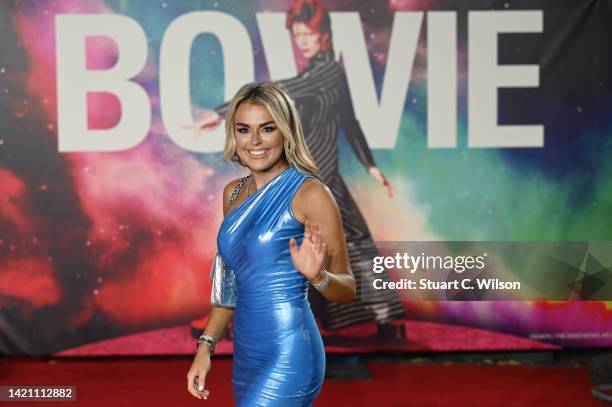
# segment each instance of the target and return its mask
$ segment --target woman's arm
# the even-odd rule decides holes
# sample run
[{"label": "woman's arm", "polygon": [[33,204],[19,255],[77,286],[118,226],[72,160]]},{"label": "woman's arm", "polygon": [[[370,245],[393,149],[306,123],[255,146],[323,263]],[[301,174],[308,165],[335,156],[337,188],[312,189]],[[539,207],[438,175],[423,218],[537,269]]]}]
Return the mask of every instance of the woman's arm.
[{"label": "woman's arm", "polygon": [[[234,313],[234,308],[231,308],[212,306],[208,322],[203,332],[203,334],[212,336],[216,341],[219,341],[228,324],[232,320]],[[227,184],[223,192],[223,212],[224,216],[228,213],[229,205],[229,199],[231,194],[239,180],[239,178]],[[208,346],[198,346],[198,352],[208,352]]]},{"label": "woman's arm", "polygon": [[[198,399],[204,399],[208,398],[210,391],[204,388],[206,376],[211,367],[210,350],[206,344],[198,345],[196,354],[187,375],[187,386],[188,392]],[[234,309],[222,307],[212,306],[209,318],[203,334],[212,336],[218,342],[228,324],[232,320],[234,313]],[[224,216],[228,213],[229,199],[234,188],[239,180],[234,180],[225,187],[223,194],[223,212]]]},{"label": "woman's arm", "polygon": [[[318,291],[329,300],[340,303],[350,303],[356,298],[356,283],[351,269],[340,212],[336,202],[329,188],[318,180],[308,179],[302,185],[296,194],[292,204],[292,208],[297,220],[306,224],[307,228],[320,231],[322,240],[325,244],[325,254],[323,265],[328,271],[330,280],[328,286]],[[317,268],[314,276],[308,280],[313,284],[320,283],[323,279],[323,273]]]},{"label": "woman's arm", "polygon": [[[233,319],[234,309],[222,307],[212,306],[208,322],[203,332],[203,334],[212,336],[218,343],[224,331],[229,323]],[[198,346],[198,352],[210,353],[208,346]]]}]

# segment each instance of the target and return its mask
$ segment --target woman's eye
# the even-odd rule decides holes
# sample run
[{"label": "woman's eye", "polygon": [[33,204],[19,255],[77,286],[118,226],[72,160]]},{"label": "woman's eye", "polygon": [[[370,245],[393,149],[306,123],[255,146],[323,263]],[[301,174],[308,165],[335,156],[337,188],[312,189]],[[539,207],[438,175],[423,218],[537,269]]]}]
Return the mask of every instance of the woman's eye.
[{"label": "woman's eye", "polygon": [[262,129],[266,132],[271,132],[275,130],[275,128],[271,126],[267,126]]},{"label": "woman's eye", "polygon": [[245,128],[238,128],[238,130],[236,130],[240,133],[248,133],[249,129]]}]

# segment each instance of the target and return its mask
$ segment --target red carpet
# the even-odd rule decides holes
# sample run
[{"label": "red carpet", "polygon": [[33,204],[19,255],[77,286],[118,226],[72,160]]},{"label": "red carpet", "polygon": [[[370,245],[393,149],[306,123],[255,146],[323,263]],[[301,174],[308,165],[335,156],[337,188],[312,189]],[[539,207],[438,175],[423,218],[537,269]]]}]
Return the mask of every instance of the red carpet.
[{"label": "red carpet", "polygon": [[[369,343],[361,345],[341,346],[326,346],[326,351],[337,353],[345,352],[408,351],[461,351],[558,349],[557,346],[521,337],[471,327],[420,321],[405,321],[406,338],[403,342],[381,344]],[[191,336],[190,327],[186,324],[176,327],[159,329],[100,341],[57,352],[53,356],[95,356],[122,355],[157,355],[162,354],[189,355],[194,353],[195,339]],[[357,325],[335,332],[350,341],[373,334],[376,328],[374,323]],[[232,342],[221,341],[217,347],[216,354],[230,354],[232,350]],[[329,334],[321,329],[323,335]]]},{"label": "red carpet", "polygon": [[[411,406],[602,406],[608,405],[591,398],[588,370],[584,368],[483,365],[432,364],[426,365],[378,363],[371,363],[370,368],[374,378],[370,380],[327,380],[314,407],[374,406],[378,407]],[[49,362],[33,360],[4,358],[0,370],[0,384],[5,385],[76,385],[77,402],[52,402],[52,406],[174,406],[205,405],[217,407],[231,406],[231,359],[215,360],[206,385],[211,391],[211,399],[199,401],[186,392],[186,375],[191,359],[137,359],[57,360]],[[0,405],[41,406],[39,402],[0,403]]]}]

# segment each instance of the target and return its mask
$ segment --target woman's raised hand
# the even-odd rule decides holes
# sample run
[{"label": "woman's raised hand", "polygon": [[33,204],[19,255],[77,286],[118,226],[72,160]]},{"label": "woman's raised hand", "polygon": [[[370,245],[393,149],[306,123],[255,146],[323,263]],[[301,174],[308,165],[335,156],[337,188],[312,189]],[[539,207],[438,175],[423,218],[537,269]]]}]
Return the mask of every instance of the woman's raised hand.
[{"label": "woman's raised hand", "polygon": [[292,261],[297,270],[309,281],[317,279],[324,264],[327,251],[327,245],[323,238],[320,230],[317,224],[312,225],[307,219],[305,222],[304,235],[301,245],[298,247],[296,239],[292,237],[289,241],[290,251]]},{"label": "woman's raised hand", "polygon": [[206,376],[211,367],[210,354],[207,349],[207,345],[204,344],[199,346],[196,355],[187,375],[187,386],[188,392],[198,399],[207,399],[210,393],[210,391],[204,388]]},{"label": "woman's raised hand", "polygon": [[180,126],[185,129],[192,129],[193,131],[194,139],[200,136],[203,130],[217,126],[222,120],[220,116],[213,110],[209,110],[202,119],[194,123],[184,124],[186,125]]}]

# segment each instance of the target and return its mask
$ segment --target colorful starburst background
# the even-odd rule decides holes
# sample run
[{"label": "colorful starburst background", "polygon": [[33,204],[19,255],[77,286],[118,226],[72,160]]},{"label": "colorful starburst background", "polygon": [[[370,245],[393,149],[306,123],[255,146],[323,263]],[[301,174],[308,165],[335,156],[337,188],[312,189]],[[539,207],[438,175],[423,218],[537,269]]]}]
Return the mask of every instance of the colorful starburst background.
[{"label": "colorful starburst background", "polygon": [[[158,105],[159,48],[165,29],[176,17],[195,10],[217,10],[236,16],[252,37],[257,80],[269,79],[256,21],[256,12],[286,12],[290,1],[215,1],[60,0],[54,1],[6,1],[1,6],[0,94],[0,295],[1,349],[8,353],[53,352],[88,342],[187,323],[208,309],[209,269],[221,216],[221,190],[228,181],[244,174],[242,169],[218,162],[215,154],[197,154],[181,149],[166,136]],[[326,2],[331,11],[359,11],[377,90],[382,88],[390,30],[395,12],[415,10],[456,10],[458,19],[459,139],[455,149],[427,149],[427,70],[425,29],[421,34],[397,144],[392,150],[374,150],[374,158],[398,191],[392,199],[367,173],[340,137],[340,170],[377,240],[612,240],[612,83],[609,41],[612,24],[604,2],[508,1],[476,1],[457,6],[455,2],[433,1],[372,2],[343,0]],[[147,66],[136,79],[147,91],[153,107],[153,122],[147,138],[135,148],[119,152],[59,153],[57,146],[55,15],[62,13],[119,13],[138,21],[146,33],[149,45]],[[499,123],[536,123],[545,125],[545,148],[475,149],[467,148],[467,14],[470,10],[491,9],[538,9],[544,12],[544,33],[500,36],[499,64],[539,64],[541,73],[539,88],[500,90]],[[610,346],[612,339],[599,334],[612,330],[611,302],[405,302],[411,319],[483,328],[524,337],[548,336],[545,342],[567,346]],[[194,42],[191,57],[191,89],[194,114],[223,102],[223,69],[220,46],[212,36],[203,35]],[[103,94],[88,97],[89,124],[93,127],[111,127],[122,114],[119,103]],[[87,42],[88,67],[105,69],[117,59],[114,43],[98,38]]]}]

